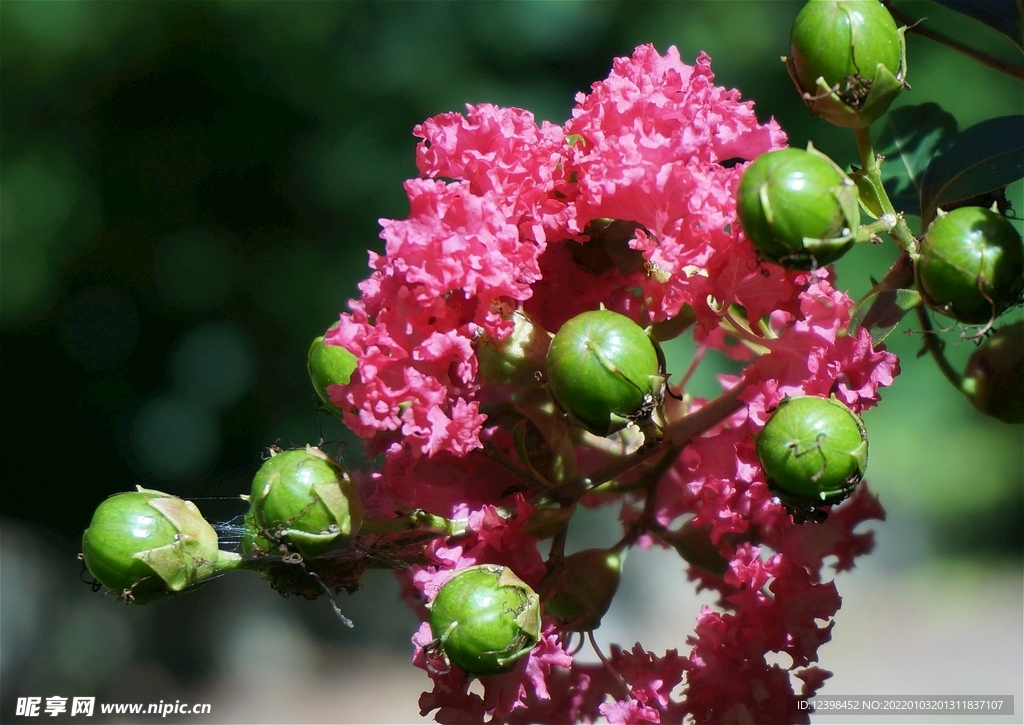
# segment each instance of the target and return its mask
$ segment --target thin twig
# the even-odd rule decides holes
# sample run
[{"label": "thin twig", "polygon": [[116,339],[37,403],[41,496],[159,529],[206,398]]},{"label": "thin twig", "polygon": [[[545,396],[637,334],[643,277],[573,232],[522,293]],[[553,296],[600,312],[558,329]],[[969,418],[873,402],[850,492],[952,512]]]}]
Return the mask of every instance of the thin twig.
[{"label": "thin twig", "polygon": [[934,358],[940,370],[956,389],[963,391],[963,379],[961,374],[953,368],[943,352],[944,342],[937,334],[932,325],[927,311],[923,305],[919,305],[916,309],[922,327],[924,347]]}]

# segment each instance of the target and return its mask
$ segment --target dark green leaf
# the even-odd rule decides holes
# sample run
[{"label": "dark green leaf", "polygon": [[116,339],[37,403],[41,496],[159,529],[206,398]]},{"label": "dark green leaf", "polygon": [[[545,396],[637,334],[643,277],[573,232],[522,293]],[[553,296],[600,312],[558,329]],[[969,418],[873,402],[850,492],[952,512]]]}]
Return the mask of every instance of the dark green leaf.
[{"label": "dark green leaf", "polygon": [[892,290],[883,290],[873,293],[859,303],[853,313],[848,329],[849,334],[854,334],[858,327],[863,327],[869,330],[873,344],[878,345],[895,330],[904,315],[922,302],[920,294],[915,289],[896,289]]},{"label": "dark green leaf", "polygon": [[957,134],[930,163],[923,177],[921,192],[922,221],[926,225],[940,206],[983,194],[1005,186],[1024,176],[1024,116],[1005,116],[984,121]]},{"label": "dark green leaf", "polygon": [[894,109],[888,114],[876,144],[877,152],[886,157],[881,167],[883,184],[895,208],[909,214],[920,215],[921,184],[924,173],[936,151],[956,135],[958,129],[956,119],[934,102],[919,105],[905,106]]},{"label": "dark green leaf", "polygon": [[1018,47],[1022,47],[1022,29],[1020,5],[1014,0],[948,0],[933,0],[937,3],[974,19],[984,24],[1011,39]]}]

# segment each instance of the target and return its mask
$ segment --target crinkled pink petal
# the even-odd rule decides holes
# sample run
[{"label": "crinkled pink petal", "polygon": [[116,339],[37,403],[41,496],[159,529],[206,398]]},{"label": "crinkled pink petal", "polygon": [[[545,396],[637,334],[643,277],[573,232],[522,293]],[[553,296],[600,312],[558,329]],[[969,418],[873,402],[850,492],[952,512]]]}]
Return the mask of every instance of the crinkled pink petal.
[{"label": "crinkled pink petal", "polygon": [[661,723],[660,713],[655,709],[636,700],[628,700],[602,704],[599,708],[600,712],[611,725],[645,725],[649,723]]},{"label": "crinkled pink petal", "polygon": [[727,255],[734,236],[726,228],[736,225],[734,191],[742,169],[735,160],[751,160],[765,151],[785,145],[785,137],[775,122],[759,125],[750,103],[740,103],[738,93],[714,86],[709,57],[701,53],[693,67],[683,64],[674,46],[663,57],[649,45],[638,47],[631,58],[616,58],[608,80],[593,84],[590,94],[579,94],[572,118],[566,125],[567,136],[581,139],[572,146],[579,179],[576,207],[579,222],[605,217],[640,222],[654,242],[637,244],[652,267],[662,273],[644,282],[644,292],[651,300],[654,320],[675,316],[685,301],[706,308],[705,299],[688,286],[687,266],[706,270],[714,265],[715,255]]}]

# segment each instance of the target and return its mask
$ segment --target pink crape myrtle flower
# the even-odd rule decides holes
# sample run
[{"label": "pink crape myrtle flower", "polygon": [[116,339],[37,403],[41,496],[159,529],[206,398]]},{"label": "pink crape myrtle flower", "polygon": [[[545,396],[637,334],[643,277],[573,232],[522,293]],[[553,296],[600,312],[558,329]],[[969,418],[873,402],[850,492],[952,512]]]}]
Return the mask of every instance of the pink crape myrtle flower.
[{"label": "pink crape myrtle flower", "polygon": [[[687,66],[673,46],[663,56],[647,44],[614,61],[610,76],[580,95],[566,125],[537,124],[529,112],[484,104],[431,118],[415,128],[419,177],[405,183],[411,211],[405,220],[383,220],[384,255],[370,254],[371,274],[325,341],[353,352],[359,363],[349,383],[328,389],[347,426],[385,457],[382,469],[363,477],[367,510],[383,517],[418,508],[466,523],[464,535],[432,540],[420,561],[399,574],[403,596],[424,622],[413,637],[414,661],[434,682],[420,700],[421,711],[443,723],[608,721],[614,723],[806,722],[796,703],[813,695],[831,674],[815,665],[841,602],[834,583],[822,575],[826,559],[838,573],[873,548],[872,532],[853,533],[862,522],[885,517],[878,500],[862,485],[821,524],[797,524],[769,488],[753,442],[772,412],[788,395],[834,396],[857,413],[871,407],[899,372],[898,360],[861,329],[848,333],[853,300],[833,287],[831,270],[793,271],[761,260],[736,221],[735,194],[742,170],[756,156],[787,144],[774,119],[762,124],[737,91],[717,87],[706,54]],[[548,572],[542,535],[533,525],[535,495],[546,488],[515,466],[523,450],[506,423],[523,400],[480,376],[476,349],[482,341],[503,340],[513,329],[511,310],[521,310],[552,333],[579,312],[604,306],[647,326],[693,311],[695,342],[747,363],[741,375],[720,377],[723,389],[739,396],[733,408],[683,447],[648,494],[587,494],[583,505],[620,504],[624,528],[645,521],[665,532],[684,524],[707,532],[709,552],[703,565],[690,564],[688,578],[719,594],[719,608],[697,612],[689,653],[612,649],[606,665],[579,663],[569,651],[571,636],[545,615],[541,642],[507,672],[482,678],[482,695],[472,691],[467,673],[433,663],[427,605],[456,571],[481,563],[506,565],[535,590]],[[577,438],[578,466],[588,471],[615,457]],[[668,545],[647,530],[633,540],[641,546]],[[684,413],[695,414],[711,402],[686,396]],[[789,664],[769,663],[773,654],[788,657]]]},{"label": "pink crape myrtle flower", "polygon": [[[742,256],[752,261],[749,244],[741,244],[735,225],[735,187],[744,164],[766,151],[785,146],[785,135],[774,121],[759,125],[750,102],[740,102],[738,93],[714,85],[710,58],[702,52],[693,66],[684,65],[674,46],[662,57],[651,45],[638,47],[632,57],[615,59],[610,78],[593,86],[590,94],[579,94],[571,119],[566,125],[567,138],[573,139],[574,162],[579,174],[577,216],[585,220],[605,217],[639,222],[644,228],[631,243],[656,273],[640,279],[654,321],[675,316],[686,302],[705,312],[709,278],[696,273],[724,264],[737,247],[743,246]],[[741,279],[730,279],[724,302],[742,301]],[[753,268],[742,279],[758,274]]]}]

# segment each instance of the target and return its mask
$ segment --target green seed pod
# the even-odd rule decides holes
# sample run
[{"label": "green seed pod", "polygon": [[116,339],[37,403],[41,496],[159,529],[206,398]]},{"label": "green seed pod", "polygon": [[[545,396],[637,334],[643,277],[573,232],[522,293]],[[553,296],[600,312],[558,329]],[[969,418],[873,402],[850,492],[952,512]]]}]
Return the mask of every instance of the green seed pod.
[{"label": "green seed pod", "polygon": [[965,324],[987,324],[1009,308],[1019,303],[1024,292],[1024,243],[1012,224],[997,211],[980,207],[960,207],[947,213],[940,211],[926,232],[915,266],[918,288],[926,305]]},{"label": "green seed pod", "polygon": [[811,113],[839,126],[855,128],[865,127],[884,114],[892,102],[906,86],[905,29],[898,29],[891,15],[878,0],[810,0],[795,20],[791,34],[791,56],[784,60],[791,77]]},{"label": "green seed pod", "polygon": [[83,559],[91,574],[107,588],[127,601],[141,603],[154,601],[204,581],[219,572],[235,566],[239,560],[238,555],[218,550],[218,536],[193,503],[168,494],[139,487],[137,491],[118,494],[107,499],[96,509],[89,527],[83,534]]},{"label": "green seed pod", "polygon": [[291,544],[305,557],[315,556],[329,549],[346,544],[362,526],[362,505],[354,483],[340,464],[319,449],[308,446],[304,448],[279,452],[266,461],[254,477],[250,499],[250,511],[245,520],[252,533],[243,538],[243,550],[250,554],[266,553],[277,544]]},{"label": "green seed pod", "polygon": [[771,490],[795,510],[838,503],[848,496],[863,477],[867,462],[867,435],[861,419],[837,400],[811,396],[784,398],[756,438],[756,449]]},{"label": "green seed pod", "polygon": [[791,268],[810,269],[827,265],[841,256],[854,245],[853,235],[860,223],[857,186],[831,159],[809,146],[807,151],[795,148],[780,149],[762,154],[744,171],[737,192],[737,210],[744,232],[764,258]]},{"label": "green seed pod", "polygon": [[1018,322],[999,329],[980,346],[971,356],[966,367],[962,387],[972,405],[979,411],[1007,423],[1024,424],[1024,322]]},{"label": "green seed pod", "polygon": [[486,337],[481,339],[476,346],[480,375],[493,382],[511,386],[538,385],[546,364],[546,358],[551,339],[550,335],[539,325],[535,323],[523,312],[515,311],[512,318],[514,325],[512,333],[503,340],[494,340]]},{"label": "green seed pod", "polygon": [[327,408],[340,418],[343,412],[333,404],[327,391],[328,386],[335,384],[344,385],[349,382],[353,373],[357,366],[357,359],[353,354],[343,347],[336,345],[328,345],[324,343],[324,336],[320,336],[313,341],[309,349],[307,359],[308,372],[315,391]]},{"label": "green seed pod", "polygon": [[558,565],[550,571],[541,584],[539,591],[545,614],[554,617],[562,628],[579,632],[591,631],[597,628],[610,606],[621,580],[622,568],[628,549],[591,549],[578,552],[567,557]]},{"label": "green seed pod", "polygon": [[676,530],[663,532],[658,534],[659,538],[675,548],[677,552],[688,564],[720,577],[724,575],[728,568],[729,561],[722,555],[720,547],[712,543],[711,534],[712,528],[710,524],[696,525],[692,519]]},{"label": "green seed pod", "polygon": [[523,526],[522,531],[524,535],[532,538],[543,539],[551,538],[564,529],[574,513],[576,507],[562,508],[542,507],[535,510]]},{"label": "green seed pod", "polygon": [[439,649],[447,659],[473,676],[482,677],[507,671],[540,641],[541,610],[538,595],[507,567],[487,564],[469,567],[457,573],[442,587],[430,605],[430,627]]},{"label": "green seed pod", "polygon": [[624,315],[608,310],[597,310],[582,313],[566,322],[555,336],[548,351],[547,364],[549,390],[560,407],[576,421],[592,433],[603,436],[623,428],[629,421],[649,417],[661,388],[656,383],[661,370],[660,355],[653,341],[641,327]]}]

